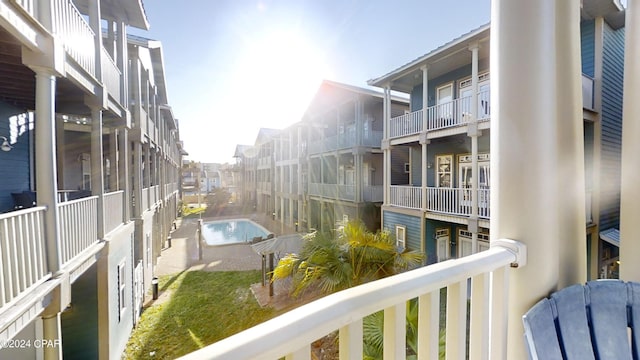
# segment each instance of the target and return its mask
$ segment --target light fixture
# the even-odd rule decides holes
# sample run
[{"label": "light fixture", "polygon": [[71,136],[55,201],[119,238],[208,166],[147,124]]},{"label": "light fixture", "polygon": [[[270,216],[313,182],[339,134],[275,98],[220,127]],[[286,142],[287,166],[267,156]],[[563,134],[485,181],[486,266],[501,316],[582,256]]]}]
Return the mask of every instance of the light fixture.
[{"label": "light fixture", "polygon": [[1,145],[0,144],[0,149],[5,152],[7,152],[11,150],[13,148],[6,137],[0,136],[1,139],[3,139],[3,141]]}]

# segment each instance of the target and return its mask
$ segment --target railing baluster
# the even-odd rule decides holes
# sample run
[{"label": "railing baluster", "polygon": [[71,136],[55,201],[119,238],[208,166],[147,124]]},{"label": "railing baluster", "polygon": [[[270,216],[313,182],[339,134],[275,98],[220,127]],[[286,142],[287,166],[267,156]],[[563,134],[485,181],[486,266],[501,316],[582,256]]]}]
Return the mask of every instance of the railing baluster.
[{"label": "railing baluster", "polygon": [[494,270],[491,275],[491,295],[490,299],[491,309],[490,332],[490,351],[489,358],[498,360],[507,358],[507,311],[503,311],[508,307],[508,271],[509,267],[505,266]]},{"label": "railing baluster", "polygon": [[383,359],[403,359],[406,355],[406,302],[402,302],[395,305],[384,309],[384,332],[383,355]]},{"label": "railing baluster", "polygon": [[311,358],[311,351],[310,344],[309,344],[305,346],[292,353],[285,356],[285,360],[310,360]]},{"label": "railing baluster", "polygon": [[7,276],[7,272],[9,271],[8,262],[6,259],[8,255],[4,249],[7,249],[8,245],[7,244],[8,237],[7,230],[7,220],[3,219],[0,223],[0,307],[4,306],[4,305],[8,300],[8,295],[6,290],[9,286],[10,282]]},{"label": "railing baluster", "polygon": [[466,320],[467,298],[467,279],[450,285],[447,288],[446,323],[446,355],[447,359],[465,359],[466,345]]},{"label": "railing baluster", "polygon": [[439,289],[430,293],[422,295],[418,298],[418,339],[417,360],[437,359],[439,351],[439,335],[440,301],[440,291]]},{"label": "railing baluster", "polygon": [[488,345],[489,337],[489,333],[483,329],[489,329],[489,322],[490,304],[489,300],[490,282],[490,278],[489,274],[485,273],[472,277],[471,286],[470,330],[469,349],[469,360],[489,360],[489,350]]},{"label": "railing baluster", "polygon": [[359,319],[348,325],[339,329],[339,356],[340,360],[362,359],[363,351],[363,319]]}]

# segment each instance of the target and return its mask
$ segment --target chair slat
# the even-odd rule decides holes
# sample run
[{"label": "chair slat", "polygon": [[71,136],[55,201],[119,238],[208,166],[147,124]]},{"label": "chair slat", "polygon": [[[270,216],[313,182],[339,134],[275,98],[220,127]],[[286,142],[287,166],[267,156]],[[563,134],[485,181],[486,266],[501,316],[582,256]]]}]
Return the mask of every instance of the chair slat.
[{"label": "chair slat", "polygon": [[631,318],[630,323],[631,328],[635,330],[632,333],[632,353],[634,359],[640,359],[640,283],[633,283],[629,282],[627,285],[630,291],[630,297],[629,301]]},{"label": "chair slat", "polygon": [[551,301],[555,306],[557,313],[557,321],[560,334],[558,335],[566,360],[586,360],[595,359],[592,346],[589,327],[587,317],[584,286],[580,285],[573,285],[551,295]]},{"label": "chair slat", "polygon": [[593,281],[586,284],[589,293],[591,327],[594,350],[599,359],[631,360],[630,345],[628,339],[627,298],[627,288],[623,282],[619,281]]},{"label": "chair slat", "polygon": [[551,302],[547,299],[543,299],[531,308],[523,318],[527,344],[532,360],[542,359],[557,360],[562,360],[563,358],[555,327],[554,318],[551,307]]}]

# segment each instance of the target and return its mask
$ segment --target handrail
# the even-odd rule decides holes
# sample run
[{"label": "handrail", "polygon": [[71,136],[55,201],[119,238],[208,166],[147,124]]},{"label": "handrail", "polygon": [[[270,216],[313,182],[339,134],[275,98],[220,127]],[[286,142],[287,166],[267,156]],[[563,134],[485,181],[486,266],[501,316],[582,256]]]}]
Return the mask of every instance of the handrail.
[{"label": "handrail", "polygon": [[[310,303],[182,357],[186,360],[207,359],[276,359],[285,356],[289,359],[309,358],[310,343],[338,329],[342,340],[356,334],[361,335],[362,318],[385,309],[385,322],[388,313],[405,308],[408,300],[431,294],[446,286],[460,285],[459,290],[466,287],[467,279],[497,271],[507,271],[508,267],[523,266],[526,262],[526,247],[517,241],[509,240],[499,240],[488,250],[462,258],[443,262],[410,271],[335,293]],[[481,333],[489,332],[489,336],[477,335],[483,340],[478,340],[471,335],[473,341],[503,343],[505,339],[497,339],[507,335],[500,330],[506,323],[490,325],[488,321]],[[489,284],[484,289],[494,295],[502,296],[509,292],[500,281],[493,286],[483,279],[477,283]],[[349,351],[349,358],[362,358],[362,346],[354,352],[341,342],[341,351]],[[466,339],[450,338],[460,344],[447,344],[447,349],[453,345],[464,347]],[[418,324],[418,333],[427,332],[431,324]],[[452,323],[447,322],[447,331],[458,330],[457,334],[465,334]],[[465,300],[459,309],[458,318],[466,319],[462,313],[467,307]],[[486,358],[491,358],[491,343],[481,347],[488,353]],[[396,345],[392,342],[388,342],[385,328],[385,349]],[[470,315],[480,318],[488,315],[482,312]],[[439,336],[437,331],[428,335],[433,338]],[[489,312],[504,311],[490,308]],[[404,353],[405,349],[402,345],[399,353]],[[396,338],[403,346],[404,340]],[[431,340],[419,336],[420,340]],[[353,345],[358,348],[357,339]],[[477,299],[482,302],[483,295]],[[435,322],[439,316],[432,317]],[[465,299],[466,293],[460,292]],[[344,338],[344,332],[350,332]],[[401,329],[405,326],[402,320]],[[492,333],[495,327],[496,334]]]}]

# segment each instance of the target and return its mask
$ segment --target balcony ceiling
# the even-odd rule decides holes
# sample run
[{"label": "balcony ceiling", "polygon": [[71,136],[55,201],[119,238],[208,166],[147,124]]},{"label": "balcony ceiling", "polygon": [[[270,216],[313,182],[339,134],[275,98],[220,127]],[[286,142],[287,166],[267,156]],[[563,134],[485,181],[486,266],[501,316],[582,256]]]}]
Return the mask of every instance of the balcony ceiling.
[{"label": "balcony ceiling", "polygon": [[624,26],[625,22],[625,12],[623,7],[619,0],[582,0],[581,17],[584,20],[590,20],[602,16],[609,25],[614,29],[618,29]]},{"label": "balcony ceiling", "polygon": [[35,73],[29,68],[22,64],[21,44],[11,35],[4,28],[0,27],[0,100],[11,105],[21,109],[33,109],[35,106]]},{"label": "balcony ceiling", "polygon": [[[22,63],[22,52],[20,42],[3,28],[0,26],[0,100],[21,110],[35,110],[35,87],[36,83],[34,71]],[[86,115],[90,114],[89,108],[84,105],[84,93],[70,81],[64,78],[56,78],[56,111],[68,112],[80,115]]]}]

